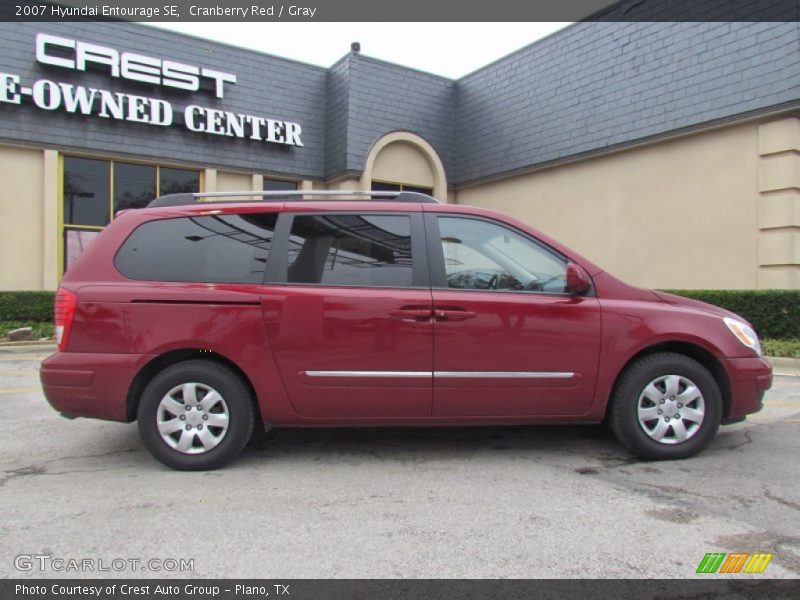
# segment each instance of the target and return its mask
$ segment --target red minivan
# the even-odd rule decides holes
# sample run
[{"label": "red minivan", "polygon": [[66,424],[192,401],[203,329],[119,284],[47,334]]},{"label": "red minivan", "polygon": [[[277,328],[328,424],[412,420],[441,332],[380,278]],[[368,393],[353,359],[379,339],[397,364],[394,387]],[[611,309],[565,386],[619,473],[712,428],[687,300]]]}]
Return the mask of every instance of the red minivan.
[{"label": "red minivan", "polygon": [[711,305],[628,285],[549,237],[516,220],[488,210],[460,205],[442,205],[426,195],[410,192],[303,192],[265,192],[261,201],[242,200],[255,192],[179,194],[157,198],[145,209],[125,211],[98,236],[63,277],[54,303],[58,351],[42,363],[41,378],[47,399],[62,415],[137,422],[144,445],[160,462],[177,469],[212,469],[236,457],[257,429],[279,426],[434,425],[596,423],[607,420],[619,439],[638,456],[651,459],[689,458],[707,445],[720,425],[738,421],[761,408],[763,395],[771,384],[771,372],[752,327],[741,317]]}]

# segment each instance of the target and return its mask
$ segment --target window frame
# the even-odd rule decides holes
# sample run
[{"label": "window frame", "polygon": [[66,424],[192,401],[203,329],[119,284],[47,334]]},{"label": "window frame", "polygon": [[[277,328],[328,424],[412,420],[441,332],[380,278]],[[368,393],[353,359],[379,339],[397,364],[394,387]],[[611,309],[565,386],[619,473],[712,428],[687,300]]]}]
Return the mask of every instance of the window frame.
[{"label": "window frame", "polygon": [[[514,226],[499,220],[477,215],[472,215],[465,213],[433,212],[425,212],[425,227],[427,234],[427,240],[431,282],[431,289],[436,290],[446,290],[456,292],[472,292],[498,294],[509,293],[541,296],[570,297],[575,295],[571,292],[562,292],[527,290],[493,289],[455,288],[448,286],[447,281],[445,261],[438,218],[457,218],[484,222],[504,228],[521,236],[556,258],[564,261],[566,267],[569,262],[574,262],[571,258],[530,234]],[[595,290],[593,284],[591,289],[581,297],[590,297],[595,296]]]},{"label": "window frame", "polygon": [[[114,210],[115,198],[115,163],[119,163],[155,167],[155,184],[156,198],[159,194],[161,183],[161,168],[172,169],[196,172],[198,176],[198,192],[205,192],[205,168],[194,165],[189,165],[166,162],[149,161],[131,157],[124,157],[82,152],[58,152],[57,209],[57,234],[56,243],[58,280],[62,278],[67,269],[66,230],[83,230],[99,232],[103,230],[117,218]],[[65,196],[64,192],[65,158],[87,159],[106,162],[109,174],[109,223],[103,226],[82,225],[65,222],[64,206]]]},{"label": "window frame", "polygon": [[[378,289],[430,289],[430,281],[428,265],[425,229],[422,212],[407,211],[388,211],[377,209],[364,211],[344,210],[340,211],[330,210],[323,210],[288,212],[282,212],[279,216],[265,274],[264,285],[275,286],[294,286],[314,288],[336,288],[369,290]],[[291,232],[295,217],[316,216],[328,216],[328,215],[351,216],[397,216],[408,217],[410,221],[412,264],[412,286],[374,286],[288,282],[288,263]]]},{"label": "window frame", "polygon": [[[277,208],[272,210],[223,213],[219,215],[206,215],[202,214],[190,215],[179,215],[146,220],[133,227],[119,245],[112,259],[112,263],[116,272],[121,276],[130,281],[141,282],[159,282],[190,285],[195,284],[222,285],[249,286],[263,286],[271,263],[274,262],[273,256],[278,229],[282,215]],[[276,214],[277,218],[269,250],[266,259],[264,272],[260,281],[252,282],[223,282],[191,280],[159,279],[144,279],[134,278],[122,271],[117,263],[119,257],[131,237],[141,228],[153,223],[183,219],[191,220],[199,217],[218,216],[226,217],[233,216],[251,215],[253,214]]]}]

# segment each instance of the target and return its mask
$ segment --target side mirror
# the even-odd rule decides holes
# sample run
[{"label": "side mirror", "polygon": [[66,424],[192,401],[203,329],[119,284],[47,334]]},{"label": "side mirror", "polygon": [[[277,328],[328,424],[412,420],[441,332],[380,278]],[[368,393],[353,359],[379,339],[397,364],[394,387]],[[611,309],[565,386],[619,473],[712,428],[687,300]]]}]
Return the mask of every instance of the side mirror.
[{"label": "side mirror", "polygon": [[566,269],[566,285],[567,291],[577,295],[581,295],[585,294],[591,289],[592,283],[590,276],[588,274],[582,267],[575,263],[569,262]]}]

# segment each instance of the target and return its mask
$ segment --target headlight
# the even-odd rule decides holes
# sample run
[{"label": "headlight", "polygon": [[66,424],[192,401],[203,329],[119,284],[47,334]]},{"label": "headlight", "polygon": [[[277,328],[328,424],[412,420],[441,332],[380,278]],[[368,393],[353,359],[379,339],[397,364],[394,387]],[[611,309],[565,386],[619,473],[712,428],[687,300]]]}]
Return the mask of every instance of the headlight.
[{"label": "headlight", "polygon": [[724,317],[723,320],[726,326],[743,345],[752,349],[761,357],[761,346],[756,333],[751,327],[741,321],[728,317]]}]

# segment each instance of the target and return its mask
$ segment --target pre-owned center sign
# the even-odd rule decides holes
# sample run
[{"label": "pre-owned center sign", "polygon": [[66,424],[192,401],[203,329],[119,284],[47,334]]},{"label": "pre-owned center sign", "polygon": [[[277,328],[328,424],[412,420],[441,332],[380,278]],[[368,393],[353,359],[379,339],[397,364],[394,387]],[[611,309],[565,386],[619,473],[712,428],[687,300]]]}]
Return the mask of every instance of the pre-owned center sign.
[{"label": "pre-owned center sign", "polygon": [[[224,98],[225,84],[235,84],[237,76],[216,70],[130,52],[120,52],[112,48],[43,33],[36,35],[36,60],[43,64],[78,71],[85,71],[91,66],[107,70],[111,77],[194,92],[198,92],[206,88],[212,89],[217,98]],[[21,104],[29,99],[37,108],[49,111],[63,110],[69,113],[161,126],[172,126],[176,121],[176,111],[171,103],[161,99],[45,79],[39,79],[27,87],[16,74],[0,73],[0,103]],[[194,104],[181,108],[182,123],[189,131],[303,147],[301,139],[301,126],[297,123],[226,111]]]}]

